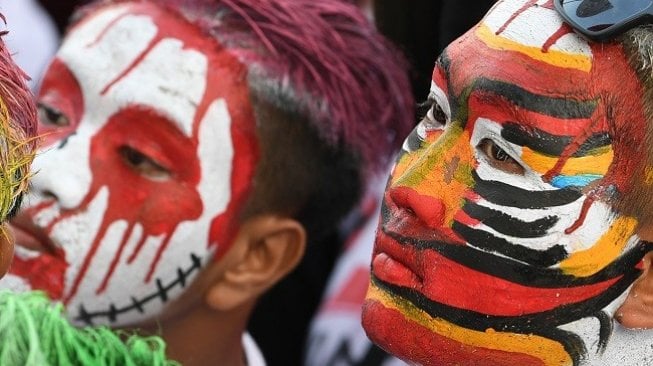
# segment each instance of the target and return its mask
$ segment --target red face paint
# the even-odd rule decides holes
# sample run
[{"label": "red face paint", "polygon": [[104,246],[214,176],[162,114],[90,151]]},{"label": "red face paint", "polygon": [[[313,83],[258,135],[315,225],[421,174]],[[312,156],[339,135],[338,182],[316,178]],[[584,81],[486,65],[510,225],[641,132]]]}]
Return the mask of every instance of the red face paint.
[{"label": "red face paint", "polygon": [[481,23],[444,51],[434,72],[431,99],[439,113],[431,112],[409,138],[388,185],[372,263],[372,278],[362,321],[371,340],[407,361],[428,365],[577,365],[584,359],[607,365],[620,351],[646,358],[647,351],[640,347],[610,348],[607,342],[623,342],[612,331],[612,304],[640,274],[637,263],[650,248],[634,235],[637,220],[617,214],[609,204],[616,194],[628,191],[637,162],[644,158],[639,148],[644,138],[643,88],[619,43],[590,44],[577,36],[557,17],[550,1],[510,0],[500,1]]},{"label": "red face paint", "polygon": [[71,317],[79,322],[123,324],[133,323],[158,315],[169,300],[179,297],[204,264],[227,249],[237,226],[236,215],[247,195],[257,159],[255,128],[246,80],[246,69],[214,40],[173,14],[150,4],[121,4],[105,7],[91,14],[72,29],[46,76],[40,95],[42,117],[41,126],[48,146],[38,157],[32,203],[17,220],[16,226],[24,230],[18,237],[38,252],[21,249],[13,266],[14,281],[34,289],[47,290],[50,296],[67,304]]}]

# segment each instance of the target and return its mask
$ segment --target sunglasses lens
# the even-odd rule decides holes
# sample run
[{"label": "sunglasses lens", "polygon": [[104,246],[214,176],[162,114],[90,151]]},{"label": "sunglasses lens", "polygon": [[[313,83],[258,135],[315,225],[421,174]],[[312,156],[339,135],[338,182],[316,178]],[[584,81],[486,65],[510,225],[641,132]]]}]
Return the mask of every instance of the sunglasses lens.
[{"label": "sunglasses lens", "polygon": [[579,26],[589,31],[596,32],[606,29],[614,25],[633,18],[642,13],[653,3],[653,0],[559,0],[565,14]]}]

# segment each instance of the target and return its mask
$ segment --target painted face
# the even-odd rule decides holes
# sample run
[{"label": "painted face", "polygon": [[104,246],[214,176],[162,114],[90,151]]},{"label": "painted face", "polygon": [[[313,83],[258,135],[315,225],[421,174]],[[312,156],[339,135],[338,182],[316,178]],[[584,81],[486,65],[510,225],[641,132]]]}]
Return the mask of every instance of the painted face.
[{"label": "painted face", "polygon": [[438,365],[539,365],[618,364],[616,360],[628,360],[627,364],[645,364],[652,352],[641,334],[614,330],[613,314],[633,281],[639,276],[638,262],[651,247],[636,236],[637,219],[616,213],[612,203],[628,190],[636,162],[644,158],[639,148],[645,132],[642,87],[619,44],[591,44],[574,34],[558,17],[550,0],[512,0],[499,2],[480,24],[444,51],[435,68],[430,96],[432,108],[406,141],[388,185],[372,262],[372,278],[364,309],[363,324],[371,339],[392,353],[412,363]]},{"label": "painted face", "polygon": [[122,4],[101,8],[90,15],[71,31],[46,75],[40,95],[40,131],[45,137],[46,146],[36,159],[32,193],[27,208],[13,223],[19,232],[17,253],[5,286],[44,290],[54,299],[67,304],[70,318],[81,323],[131,324],[158,315],[168,302],[179,297],[204,264],[227,249],[234,216],[248,189],[253,173],[257,150],[245,68],[215,41],[202,35],[194,26],[151,4]]}]

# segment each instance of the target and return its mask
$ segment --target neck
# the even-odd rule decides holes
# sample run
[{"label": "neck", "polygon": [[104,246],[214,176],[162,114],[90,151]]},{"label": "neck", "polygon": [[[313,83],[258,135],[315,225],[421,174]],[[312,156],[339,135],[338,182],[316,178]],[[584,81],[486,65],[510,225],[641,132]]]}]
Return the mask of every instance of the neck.
[{"label": "neck", "polygon": [[176,317],[162,321],[158,324],[144,330],[151,334],[158,334],[165,340],[167,349],[166,353],[169,358],[179,362],[185,366],[222,365],[227,366],[246,366],[242,338],[251,307],[224,312],[217,311],[202,304]]}]

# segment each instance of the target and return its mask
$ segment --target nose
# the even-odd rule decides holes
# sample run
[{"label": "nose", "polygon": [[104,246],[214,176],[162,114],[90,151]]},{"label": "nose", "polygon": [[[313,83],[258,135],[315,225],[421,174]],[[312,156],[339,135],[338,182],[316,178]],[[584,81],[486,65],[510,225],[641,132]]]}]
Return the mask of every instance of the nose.
[{"label": "nose", "polygon": [[453,221],[456,214],[461,210],[467,194],[473,187],[472,170],[475,163],[467,132],[461,129],[456,129],[445,133],[436,140],[417,150],[406,153],[400,158],[392,175],[388,190],[389,198],[398,206],[411,211],[423,222],[431,228],[449,227]]},{"label": "nose", "polygon": [[407,208],[413,212],[416,216],[430,227],[436,228],[443,227],[446,208],[444,202],[438,198],[424,195],[421,194],[411,187],[399,186],[390,189],[389,195],[391,200],[399,207]]},{"label": "nose", "polygon": [[71,209],[79,206],[89,189],[91,182],[89,151],[88,141],[78,134],[69,138],[66,144],[55,144],[38,152],[32,165],[32,192],[37,195],[56,199],[61,207],[65,209]]}]

